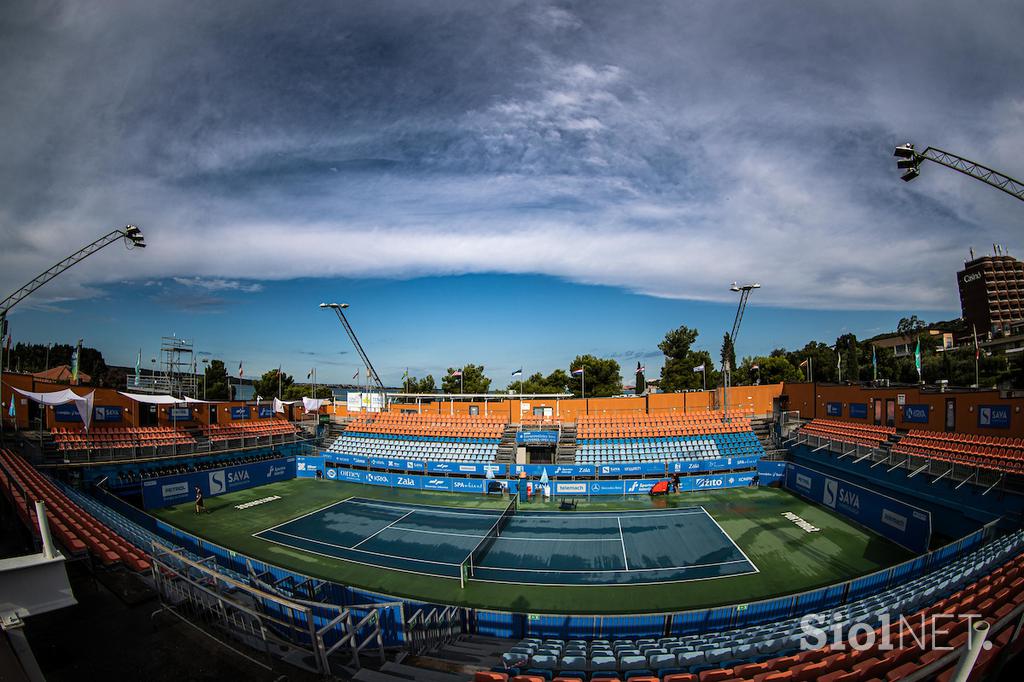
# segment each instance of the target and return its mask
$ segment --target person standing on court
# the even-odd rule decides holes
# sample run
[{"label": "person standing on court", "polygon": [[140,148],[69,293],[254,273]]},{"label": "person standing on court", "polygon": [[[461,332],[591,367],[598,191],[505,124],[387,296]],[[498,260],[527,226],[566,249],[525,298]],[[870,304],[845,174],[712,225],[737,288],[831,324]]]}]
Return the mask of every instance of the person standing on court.
[{"label": "person standing on court", "polygon": [[195,514],[202,514],[205,510],[203,496],[201,488],[197,486],[195,489]]}]

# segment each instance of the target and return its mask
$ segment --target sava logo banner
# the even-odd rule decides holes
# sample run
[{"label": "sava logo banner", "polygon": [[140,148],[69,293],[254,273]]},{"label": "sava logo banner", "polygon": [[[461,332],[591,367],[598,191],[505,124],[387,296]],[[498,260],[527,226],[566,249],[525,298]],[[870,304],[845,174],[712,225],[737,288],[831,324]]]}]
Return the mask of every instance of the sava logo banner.
[{"label": "sava logo banner", "polygon": [[931,533],[931,516],[929,512],[875,491],[797,464],[789,463],[784,478],[785,487],[801,496],[835,511],[857,523],[915,552],[923,553],[928,549]]},{"label": "sava logo banner", "polygon": [[296,457],[289,457],[276,460],[201,472],[162,477],[157,479],[157,485],[143,486],[143,503],[145,508],[155,508],[192,501],[195,497],[195,489],[200,488],[206,498],[278,481],[288,480],[296,477]]}]

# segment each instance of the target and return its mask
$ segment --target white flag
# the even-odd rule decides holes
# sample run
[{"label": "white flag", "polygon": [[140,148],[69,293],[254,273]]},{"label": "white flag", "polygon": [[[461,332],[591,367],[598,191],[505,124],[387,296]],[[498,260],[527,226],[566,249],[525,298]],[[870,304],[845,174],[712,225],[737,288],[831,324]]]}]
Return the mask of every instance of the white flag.
[{"label": "white flag", "polygon": [[693,368],[693,372],[705,372],[705,368],[704,364]]}]

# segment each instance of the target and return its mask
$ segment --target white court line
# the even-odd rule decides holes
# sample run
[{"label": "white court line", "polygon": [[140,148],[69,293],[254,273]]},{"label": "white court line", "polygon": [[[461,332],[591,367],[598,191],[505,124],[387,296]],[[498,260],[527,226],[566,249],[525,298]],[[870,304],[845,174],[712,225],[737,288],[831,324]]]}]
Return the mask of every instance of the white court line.
[{"label": "white court line", "polygon": [[[614,537],[600,538],[547,538],[525,537],[509,537],[503,534],[496,539],[496,542],[501,540],[514,541],[523,541],[534,542],[538,541],[579,542],[614,542],[618,539]],[[458,537],[464,537],[481,539],[488,535],[481,535],[428,530],[395,525],[391,529],[411,532]]]},{"label": "white court line", "polygon": [[616,517],[618,528],[619,534],[619,538],[621,543],[623,556],[625,567],[626,572],[629,572],[629,568],[627,555],[624,543],[624,537],[622,531],[621,520],[618,516]]},{"label": "white court line", "polygon": [[[477,566],[476,570],[507,571],[533,573],[625,573],[622,569],[559,569],[541,568],[522,568],[487,566]],[[635,569],[628,569],[628,572],[637,573],[680,570],[736,564],[750,563],[742,559],[723,562],[717,562],[701,564],[693,564],[685,566],[677,566]],[[750,574],[754,571],[748,571],[741,574],[730,574],[737,575]]]},{"label": "white court line", "polygon": [[714,517],[702,506],[699,508],[706,514],[725,536],[750,565],[754,570],[755,573],[760,573],[759,569],[749,558],[745,553],[732,538],[729,534],[724,531],[724,530]]},{"label": "white court line", "polygon": [[365,538],[350,548],[352,549],[356,549],[362,544],[370,540],[407,517],[415,513],[415,510],[411,510],[399,518],[393,521],[376,532]]},{"label": "white court line", "polygon": [[[452,576],[436,573],[427,573],[420,571],[387,566],[384,566],[378,563],[372,563],[351,558],[341,557],[335,554],[329,554],[302,547],[266,537],[262,537],[258,532],[251,537],[294,550],[308,553],[338,561],[347,562],[389,571],[396,571],[410,574],[454,580],[459,580],[459,576]],[[361,553],[368,554],[373,554],[364,550],[355,550]],[[457,566],[456,564],[446,564],[444,565]],[[281,533],[281,531],[273,531],[277,533]]]},{"label": "white court line", "polygon": [[448,511],[434,511],[432,510],[451,509],[450,507],[398,503],[392,504],[384,504],[372,502],[360,501],[349,497],[349,504],[376,507],[392,510],[396,508],[408,509],[415,511],[418,509],[431,509],[431,513],[455,516],[476,517],[491,517],[500,515],[501,510],[480,510],[480,513],[476,513],[467,511],[462,512]]},{"label": "white court line", "polygon": [[[460,566],[461,564],[423,559],[389,554],[367,550],[356,549],[352,547],[336,544],[275,530],[274,533],[287,536],[295,539],[340,549],[358,552],[362,554],[394,558],[416,563],[422,563],[451,566]],[[282,542],[276,541],[280,544],[304,551],[302,547],[287,544]],[[339,560],[348,561],[347,557],[334,555],[326,555]],[[379,564],[368,564],[386,568],[390,568]]]},{"label": "white court line", "polygon": [[294,518],[258,532],[266,532],[280,527],[326,510],[332,507],[346,503],[354,498],[349,497],[321,508],[315,510],[301,516]]}]

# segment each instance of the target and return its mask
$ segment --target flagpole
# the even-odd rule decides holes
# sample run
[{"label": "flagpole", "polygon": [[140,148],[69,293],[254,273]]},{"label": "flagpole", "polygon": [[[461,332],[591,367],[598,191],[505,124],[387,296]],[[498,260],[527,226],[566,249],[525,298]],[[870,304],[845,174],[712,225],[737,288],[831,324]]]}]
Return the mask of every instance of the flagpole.
[{"label": "flagpole", "polygon": [[975,388],[980,388],[979,367],[979,360],[980,352],[978,344],[976,329],[976,325],[972,325],[973,334],[974,338],[975,352],[975,373],[976,375]]}]

